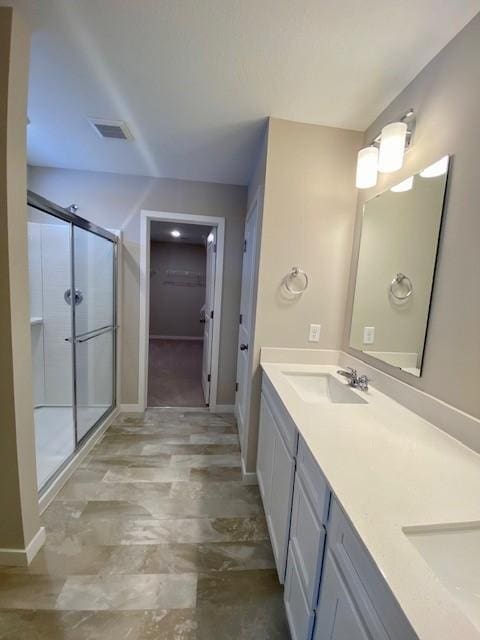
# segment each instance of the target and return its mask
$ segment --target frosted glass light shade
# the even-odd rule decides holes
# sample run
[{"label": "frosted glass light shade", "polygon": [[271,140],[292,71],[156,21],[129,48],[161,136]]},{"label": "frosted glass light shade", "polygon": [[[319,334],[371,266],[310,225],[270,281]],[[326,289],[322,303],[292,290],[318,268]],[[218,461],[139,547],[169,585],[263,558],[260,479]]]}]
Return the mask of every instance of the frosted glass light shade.
[{"label": "frosted glass light shade", "polygon": [[421,177],[428,178],[437,177],[444,174],[448,170],[449,157],[447,154],[438,161],[427,167],[423,171],[419,172]]},{"label": "frosted glass light shade", "polygon": [[413,186],[414,177],[412,176],[411,176],[391,188],[392,193],[393,192],[403,192],[411,190]]},{"label": "frosted glass light shade", "polygon": [[375,146],[370,146],[359,150],[357,161],[356,182],[356,187],[360,189],[364,189],[372,187],[377,184],[378,170],[378,150]]},{"label": "frosted glass light shade", "polygon": [[404,158],[406,136],[407,132],[407,125],[403,122],[395,122],[385,126],[382,130],[379,151],[378,169],[380,172],[387,173],[393,172],[398,170],[402,167]]}]

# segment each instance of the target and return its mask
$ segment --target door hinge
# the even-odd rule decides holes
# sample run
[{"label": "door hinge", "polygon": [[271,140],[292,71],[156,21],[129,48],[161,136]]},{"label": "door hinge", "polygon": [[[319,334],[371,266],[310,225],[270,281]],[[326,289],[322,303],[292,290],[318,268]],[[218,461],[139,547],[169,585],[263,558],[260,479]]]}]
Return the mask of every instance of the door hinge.
[{"label": "door hinge", "polygon": [[247,240],[244,240],[244,253],[246,252],[247,248]]},{"label": "door hinge", "polygon": [[207,379],[209,383],[211,380],[211,374],[208,374],[208,375]]},{"label": "door hinge", "polygon": [[239,324],[241,325],[243,320],[243,316],[244,315],[240,314],[239,319]]},{"label": "door hinge", "polygon": [[213,309],[210,313],[210,318],[213,319],[214,317],[214,313]]},{"label": "door hinge", "polygon": [[239,384],[237,381],[235,384],[235,391],[237,392],[239,388]]},{"label": "door hinge", "polygon": [[215,254],[217,251],[217,247],[216,242],[213,246],[213,250]]}]

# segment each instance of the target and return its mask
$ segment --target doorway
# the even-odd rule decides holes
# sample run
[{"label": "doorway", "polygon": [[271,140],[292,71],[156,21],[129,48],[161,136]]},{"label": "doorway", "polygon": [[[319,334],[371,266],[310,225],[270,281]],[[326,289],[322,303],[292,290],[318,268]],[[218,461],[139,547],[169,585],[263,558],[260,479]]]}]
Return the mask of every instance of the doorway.
[{"label": "doorway", "polygon": [[141,220],[140,344],[139,385],[140,410],[150,407],[208,407],[212,411],[216,411],[223,263],[224,219],[197,215],[144,211]]}]

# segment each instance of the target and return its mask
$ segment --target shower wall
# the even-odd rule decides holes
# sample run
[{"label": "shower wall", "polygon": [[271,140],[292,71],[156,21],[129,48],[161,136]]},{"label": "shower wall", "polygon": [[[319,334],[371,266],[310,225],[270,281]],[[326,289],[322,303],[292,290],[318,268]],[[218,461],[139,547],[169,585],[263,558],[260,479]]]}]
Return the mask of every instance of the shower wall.
[{"label": "shower wall", "polygon": [[48,405],[63,406],[72,406],[72,383],[71,344],[64,339],[71,336],[71,312],[63,297],[64,293],[70,286],[70,227],[65,224],[45,224],[29,221],[28,226],[30,289],[32,340],[32,353],[34,372],[34,406]]}]

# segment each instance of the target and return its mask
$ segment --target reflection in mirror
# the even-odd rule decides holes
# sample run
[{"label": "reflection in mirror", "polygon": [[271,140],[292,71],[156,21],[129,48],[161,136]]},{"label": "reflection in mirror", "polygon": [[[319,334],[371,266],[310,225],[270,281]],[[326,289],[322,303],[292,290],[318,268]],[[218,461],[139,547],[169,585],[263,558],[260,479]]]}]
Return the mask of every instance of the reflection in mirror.
[{"label": "reflection in mirror", "polygon": [[416,175],[412,176],[368,201],[364,207],[350,339],[350,346],[416,376],[421,376],[421,371],[434,274],[447,178],[449,158],[445,156]]}]

